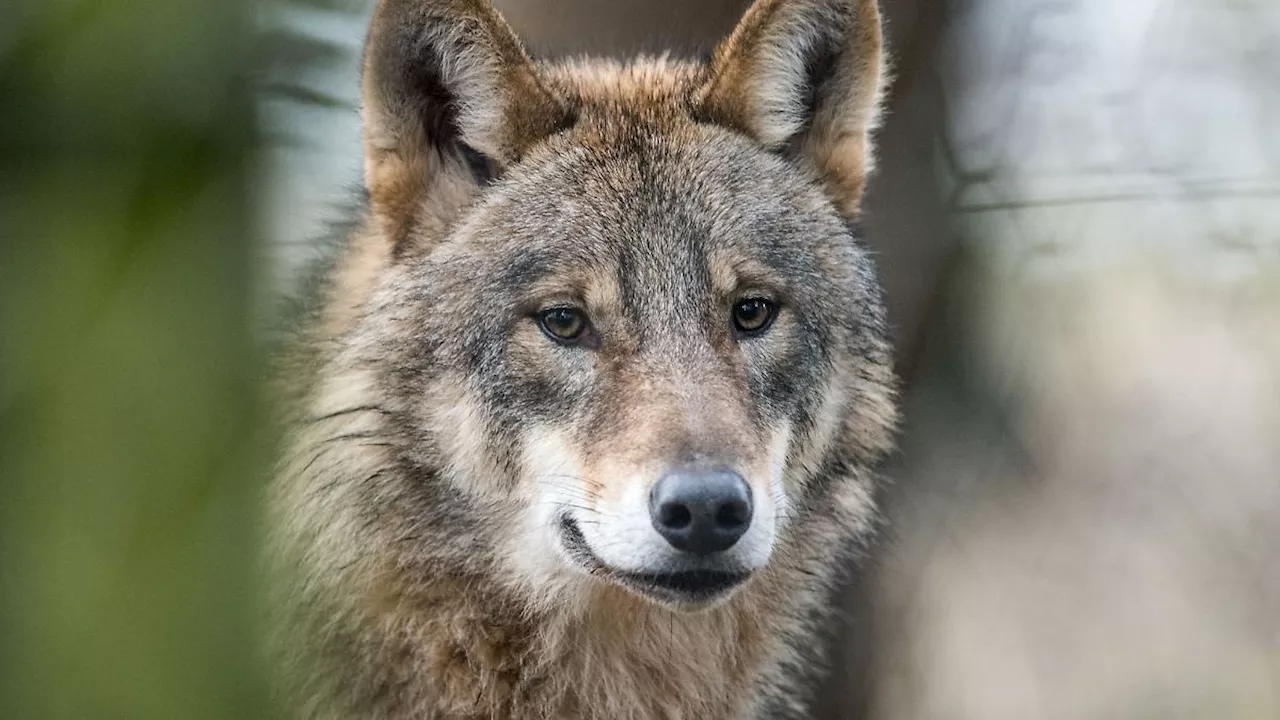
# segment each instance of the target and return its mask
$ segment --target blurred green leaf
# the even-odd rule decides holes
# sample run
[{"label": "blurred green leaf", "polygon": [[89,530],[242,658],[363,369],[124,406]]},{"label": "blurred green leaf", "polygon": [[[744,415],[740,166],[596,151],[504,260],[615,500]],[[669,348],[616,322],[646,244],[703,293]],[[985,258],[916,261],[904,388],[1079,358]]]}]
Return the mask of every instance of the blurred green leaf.
[{"label": "blurred green leaf", "polygon": [[258,392],[262,359],[250,324],[261,269],[255,267],[250,177],[257,143],[248,78],[253,49],[246,5],[228,0],[14,1],[8,5],[0,67],[0,353],[0,714],[7,718],[248,718],[269,715],[260,656],[255,579],[258,500],[266,445]]}]

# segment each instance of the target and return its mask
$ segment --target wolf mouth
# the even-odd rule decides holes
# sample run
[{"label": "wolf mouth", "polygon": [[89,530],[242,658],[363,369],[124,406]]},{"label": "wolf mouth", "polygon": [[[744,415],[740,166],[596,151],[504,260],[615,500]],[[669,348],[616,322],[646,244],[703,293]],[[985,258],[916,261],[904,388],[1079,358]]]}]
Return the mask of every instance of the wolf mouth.
[{"label": "wolf mouth", "polygon": [[581,530],[572,518],[566,516],[561,519],[560,526],[563,542],[570,556],[592,574],[608,578],[644,596],[666,603],[696,605],[705,605],[722,598],[746,581],[750,577],[750,572],[715,569],[685,569],[666,572],[627,572],[609,566],[591,550]]}]

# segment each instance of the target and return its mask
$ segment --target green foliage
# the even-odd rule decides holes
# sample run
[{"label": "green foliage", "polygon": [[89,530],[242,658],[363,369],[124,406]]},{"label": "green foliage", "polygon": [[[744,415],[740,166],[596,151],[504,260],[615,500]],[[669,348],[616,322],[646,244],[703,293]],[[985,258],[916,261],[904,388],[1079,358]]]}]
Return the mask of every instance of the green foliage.
[{"label": "green foliage", "polygon": [[255,569],[264,441],[258,389],[263,369],[251,326],[259,284],[251,198],[255,137],[246,68],[253,56],[246,6],[230,0],[8,0],[0,18],[0,317],[0,715],[9,718],[250,718],[268,715],[260,660]]}]

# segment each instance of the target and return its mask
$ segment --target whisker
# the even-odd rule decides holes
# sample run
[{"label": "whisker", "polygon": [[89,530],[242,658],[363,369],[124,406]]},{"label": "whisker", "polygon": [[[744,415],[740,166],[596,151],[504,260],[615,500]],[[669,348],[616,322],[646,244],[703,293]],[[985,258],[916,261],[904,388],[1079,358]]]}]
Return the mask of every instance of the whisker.
[{"label": "whisker", "polygon": [[363,412],[374,412],[386,415],[392,415],[390,411],[376,405],[363,405],[336,411],[322,415],[309,418],[307,422],[312,424],[336,418],[345,415]]},{"label": "whisker", "polygon": [[382,432],[368,431],[366,432],[356,432],[332,436],[319,441],[315,444],[322,444],[344,440],[363,439],[371,439],[384,438],[387,436]]},{"label": "whisker", "polygon": [[568,495],[574,497],[580,497],[587,500],[598,502],[604,499],[600,494],[596,493],[586,492],[577,487],[569,485],[560,485],[544,484],[541,486],[564,495]]},{"label": "whisker", "polygon": [[[581,493],[592,499],[601,499],[601,493],[599,489],[592,488],[590,483],[584,478],[569,474],[554,474],[536,476],[535,481],[542,485],[556,489],[570,490]],[[569,481],[574,485],[557,482],[562,480]]]},{"label": "whisker", "polygon": [[598,509],[587,506],[580,505],[569,502],[562,502],[551,500],[543,500],[535,504],[541,506],[548,505],[560,508],[570,508],[602,517],[611,517],[611,514],[602,512]]}]

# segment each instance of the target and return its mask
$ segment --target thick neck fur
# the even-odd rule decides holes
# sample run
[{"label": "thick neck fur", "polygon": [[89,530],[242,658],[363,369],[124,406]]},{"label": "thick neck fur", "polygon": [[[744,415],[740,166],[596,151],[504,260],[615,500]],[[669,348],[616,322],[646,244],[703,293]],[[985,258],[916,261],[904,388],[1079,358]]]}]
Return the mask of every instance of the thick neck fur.
[{"label": "thick neck fur", "polygon": [[488,590],[477,580],[440,580],[380,612],[374,620],[391,677],[387,677],[384,712],[395,717],[648,719],[653,718],[743,718],[755,701],[752,691],[767,669],[766,661],[779,655],[782,632],[775,626],[785,619],[765,608],[767,600],[750,591],[721,607],[698,613],[672,612],[602,584],[582,605],[525,614],[514,611],[519,602]]}]

